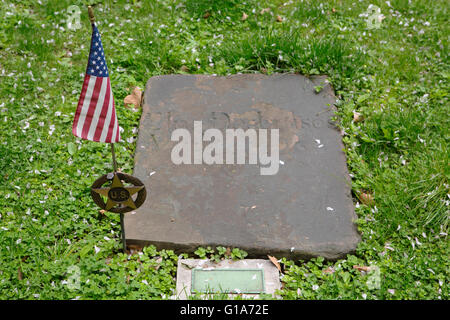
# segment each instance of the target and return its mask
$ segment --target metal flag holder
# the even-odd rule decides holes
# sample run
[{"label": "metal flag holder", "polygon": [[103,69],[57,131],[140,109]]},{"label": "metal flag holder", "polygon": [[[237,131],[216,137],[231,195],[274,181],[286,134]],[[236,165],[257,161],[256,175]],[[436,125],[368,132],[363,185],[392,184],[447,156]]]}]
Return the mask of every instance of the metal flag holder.
[{"label": "metal flag holder", "polygon": [[[121,238],[124,252],[126,252],[126,241],[124,225],[124,213],[129,212],[138,208],[143,204],[146,198],[146,189],[144,184],[137,178],[127,174],[118,171],[114,145],[114,143],[110,143],[112,156],[113,168],[113,172],[104,175],[97,179],[91,186],[91,196],[94,202],[103,210],[115,213],[119,213],[120,217],[121,231]],[[88,11],[91,24],[95,23],[95,19],[92,7],[88,5]],[[123,182],[133,185],[131,186],[124,186]],[[132,199],[134,194],[137,194],[136,199]],[[110,186],[103,187],[106,182]],[[107,198],[106,203],[103,198],[103,197]]]}]

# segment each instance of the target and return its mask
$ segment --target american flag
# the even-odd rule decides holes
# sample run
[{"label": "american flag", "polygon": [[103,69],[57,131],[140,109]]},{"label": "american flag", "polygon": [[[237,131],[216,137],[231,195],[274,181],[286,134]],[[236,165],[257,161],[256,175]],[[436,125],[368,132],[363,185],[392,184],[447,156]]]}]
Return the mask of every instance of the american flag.
[{"label": "american flag", "polygon": [[120,141],[120,135],[117,117],[116,115],[113,96],[111,88],[110,79],[99,32],[94,22],[92,25],[93,29],[89,56],[89,60],[80,97],[74,119],[72,130],[74,135],[83,139],[100,142],[112,143]]}]

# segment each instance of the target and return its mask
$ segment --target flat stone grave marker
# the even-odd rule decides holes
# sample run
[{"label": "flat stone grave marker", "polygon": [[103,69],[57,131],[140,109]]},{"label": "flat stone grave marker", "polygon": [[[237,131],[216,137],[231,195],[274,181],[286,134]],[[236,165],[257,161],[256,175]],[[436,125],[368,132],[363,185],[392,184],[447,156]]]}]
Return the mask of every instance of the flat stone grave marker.
[{"label": "flat stone grave marker", "polygon": [[[147,186],[148,199],[136,213],[125,215],[125,232],[128,244],[143,245],[153,244],[160,248],[168,248],[192,253],[198,246],[215,246],[238,247],[249,252],[251,258],[270,255],[304,259],[320,256],[330,259],[338,259],[354,251],[360,238],[353,222],[355,217],[345,156],[340,134],[332,122],[334,97],[332,89],[324,77],[309,78],[296,74],[256,75],[245,74],[224,77],[204,75],[172,75],[152,77],[147,83],[145,91],[136,149],[134,174]],[[212,142],[195,140],[196,134],[202,135],[210,128],[220,129],[225,144],[227,129],[253,129],[260,133],[267,128],[269,154],[272,140],[271,129],[279,129],[279,160],[270,164],[277,174],[261,174],[268,165],[250,163],[250,139],[246,139],[245,164],[227,164],[226,148],[223,149],[223,164],[206,164],[201,158],[201,153]],[[172,133],[177,129],[186,129],[192,136],[190,164],[174,164],[171,156],[174,148],[181,140],[171,141]],[[194,126],[194,121],[202,121],[200,130]],[[200,153],[200,164],[194,157]]]},{"label": "flat stone grave marker", "polygon": [[273,263],[268,260],[262,259],[246,259],[234,261],[230,259],[226,259],[217,263],[206,259],[179,259],[178,262],[176,286],[176,294],[173,298],[182,300],[187,299],[190,295],[199,294],[205,298],[211,297],[215,294],[223,293],[227,294],[231,297],[238,294],[245,298],[259,298],[261,294],[275,296],[277,290],[281,289],[280,275],[278,270]]}]

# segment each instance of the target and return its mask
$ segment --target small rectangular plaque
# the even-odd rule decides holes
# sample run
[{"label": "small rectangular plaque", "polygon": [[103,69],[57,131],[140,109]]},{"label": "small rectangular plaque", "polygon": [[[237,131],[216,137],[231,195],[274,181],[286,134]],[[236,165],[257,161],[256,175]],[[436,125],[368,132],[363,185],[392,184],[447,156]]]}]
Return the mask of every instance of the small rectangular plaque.
[{"label": "small rectangular plaque", "polygon": [[192,278],[191,293],[264,293],[264,275],[262,269],[215,269],[211,270],[199,269],[192,269]]}]

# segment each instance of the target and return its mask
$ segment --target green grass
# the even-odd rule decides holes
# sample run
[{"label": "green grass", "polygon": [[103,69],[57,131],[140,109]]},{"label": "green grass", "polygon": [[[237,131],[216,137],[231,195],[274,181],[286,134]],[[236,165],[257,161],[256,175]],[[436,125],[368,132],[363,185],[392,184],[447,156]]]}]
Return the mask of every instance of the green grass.
[{"label": "green grass", "polygon": [[[253,73],[295,72],[328,75],[338,97],[336,121],[343,132],[349,170],[352,175],[352,189],[362,240],[355,254],[333,263],[319,258],[307,262],[281,260],[284,267],[283,290],[278,294],[285,299],[448,299],[449,251],[447,238],[449,215],[449,108],[448,1],[322,1],[180,1],[103,1],[94,7],[108,65],[124,142],[116,147],[119,166],[125,172],[132,173],[135,132],[141,114],[123,107],[123,99],[135,85],[143,88],[147,79],[155,75],[187,72],[224,75],[240,72]],[[158,252],[152,246],[129,256],[120,253],[119,219],[117,215],[99,212],[90,198],[89,187],[95,179],[111,169],[109,145],[77,140],[70,131],[87,61],[91,33],[84,1],[42,1],[42,6],[34,1],[2,1],[0,5],[0,299],[167,299],[174,294],[177,256],[170,250]],[[378,6],[385,17],[379,29],[368,29],[363,14],[371,3]],[[69,31],[65,22],[68,6],[73,4],[80,5],[82,29]],[[377,266],[380,277],[379,287],[369,285],[374,272],[365,273],[355,270],[355,266]],[[80,289],[69,289],[73,273],[71,266],[79,268]],[[374,195],[374,204],[364,204],[360,199],[363,193]],[[353,122],[354,111],[365,117],[363,122]],[[214,253],[198,249],[197,254],[205,257]],[[276,22],[277,14],[284,18],[283,22]],[[243,11],[249,17],[242,22]]]}]

